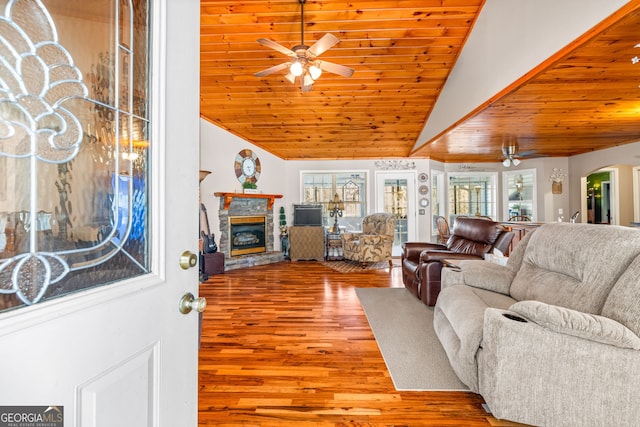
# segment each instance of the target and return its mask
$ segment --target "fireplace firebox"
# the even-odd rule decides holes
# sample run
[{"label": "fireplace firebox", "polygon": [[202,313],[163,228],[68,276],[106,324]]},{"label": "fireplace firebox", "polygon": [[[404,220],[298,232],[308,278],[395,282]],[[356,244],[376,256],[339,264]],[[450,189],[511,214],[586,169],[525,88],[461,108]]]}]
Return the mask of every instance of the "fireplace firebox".
[{"label": "fireplace firebox", "polygon": [[262,216],[235,216],[229,218],[229,238],[230,256],[236,256],[264,252],[266,252],[266,217]]}]

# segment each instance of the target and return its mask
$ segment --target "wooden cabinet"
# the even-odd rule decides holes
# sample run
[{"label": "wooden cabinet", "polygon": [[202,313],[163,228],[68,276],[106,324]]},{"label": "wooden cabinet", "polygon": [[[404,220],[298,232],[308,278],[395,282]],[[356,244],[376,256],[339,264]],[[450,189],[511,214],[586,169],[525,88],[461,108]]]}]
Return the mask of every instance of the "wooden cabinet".
[{"label": "wooden cabinet", "polygon": [[525,221],[524,221],[522,222],[505,222],[501,224],[506,228],[514,233],[514,236],[510,244],[509,249],[509,255],[517,244],[524,238],[526,234],[538,228],[538,227],[543,224]]},{"label": "wooden cabinet", "polygon": [[325,250],[325,230],[323,226],[291,226],[289,229],[289,256],[292,261],[303,260],[315,260],[320,261],[324,260]]}]

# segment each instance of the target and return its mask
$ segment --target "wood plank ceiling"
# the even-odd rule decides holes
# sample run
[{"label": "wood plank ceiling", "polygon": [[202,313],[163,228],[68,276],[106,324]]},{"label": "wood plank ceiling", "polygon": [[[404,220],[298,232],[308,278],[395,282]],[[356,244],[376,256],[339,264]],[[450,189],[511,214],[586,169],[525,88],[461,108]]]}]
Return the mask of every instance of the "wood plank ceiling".
[{"label": "wood plank ceiling", "polygon": [[427,157],[446,162],[500,161],[503,140],[517,140],[520,152],[532,156],[568,156],[640,140],[640,64],[632,65],[631,58],[640,54],[634,47],[640,40],[640,2],[633,2],[620,13],[610,18],[564,51],[560,52],[439,136],[412,152],[413,147],[451,70],[485,0],[429,0],[425,1],[373,0],[352,3],[345,0],[307,1],[304,7],[304,44],[311,45],[326,33],[332,33],[341,41],[322,55],[321,59],[354,68],[355,72],[351,79],[325,72],[306,93],[285,79],[286,70],[259,79],[254,73],[286,61],[288,57],[255,42],[263,36],[290,48],[300,43],[300,5],[297,0],[243,1],[201,0],[201,115],[205,119],[283,159],[370,159],[412,157]]}]

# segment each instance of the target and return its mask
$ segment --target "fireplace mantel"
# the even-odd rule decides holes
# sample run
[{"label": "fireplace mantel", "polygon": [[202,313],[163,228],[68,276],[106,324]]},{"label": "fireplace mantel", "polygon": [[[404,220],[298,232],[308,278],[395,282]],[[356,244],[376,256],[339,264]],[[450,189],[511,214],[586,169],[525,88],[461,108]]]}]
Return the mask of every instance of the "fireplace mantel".
[{"label": "fireplace mantel", "polygon": [[221,192],[216,192],[213,194],[217,197],[222,197],[224,200],[224,204],[223,209],[228,210],[232,200],[235,198],[250,198],[254,199],[257,198],[264,199],[268,200],[267,210],[272,210],[275,199],[283,198],[283,195],[273,194],[257,194],[243,193]]}]

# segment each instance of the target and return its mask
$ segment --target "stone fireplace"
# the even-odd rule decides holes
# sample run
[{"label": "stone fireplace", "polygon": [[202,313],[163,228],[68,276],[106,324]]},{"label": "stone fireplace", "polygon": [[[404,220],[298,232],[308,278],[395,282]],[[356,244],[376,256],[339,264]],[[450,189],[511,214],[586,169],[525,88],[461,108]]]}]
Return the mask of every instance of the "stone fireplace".
[{"label": "stone fireplace", "polygon": [[282,252],[274,251],[274,223],[273,206],[275,198],[281,198],[281,195],[246,194],[240,193],[215,193],[220,199],[220,208],[218,212],[220,228],[219,251],[225,255],[225,270],[229,270],[284,261]]}]

